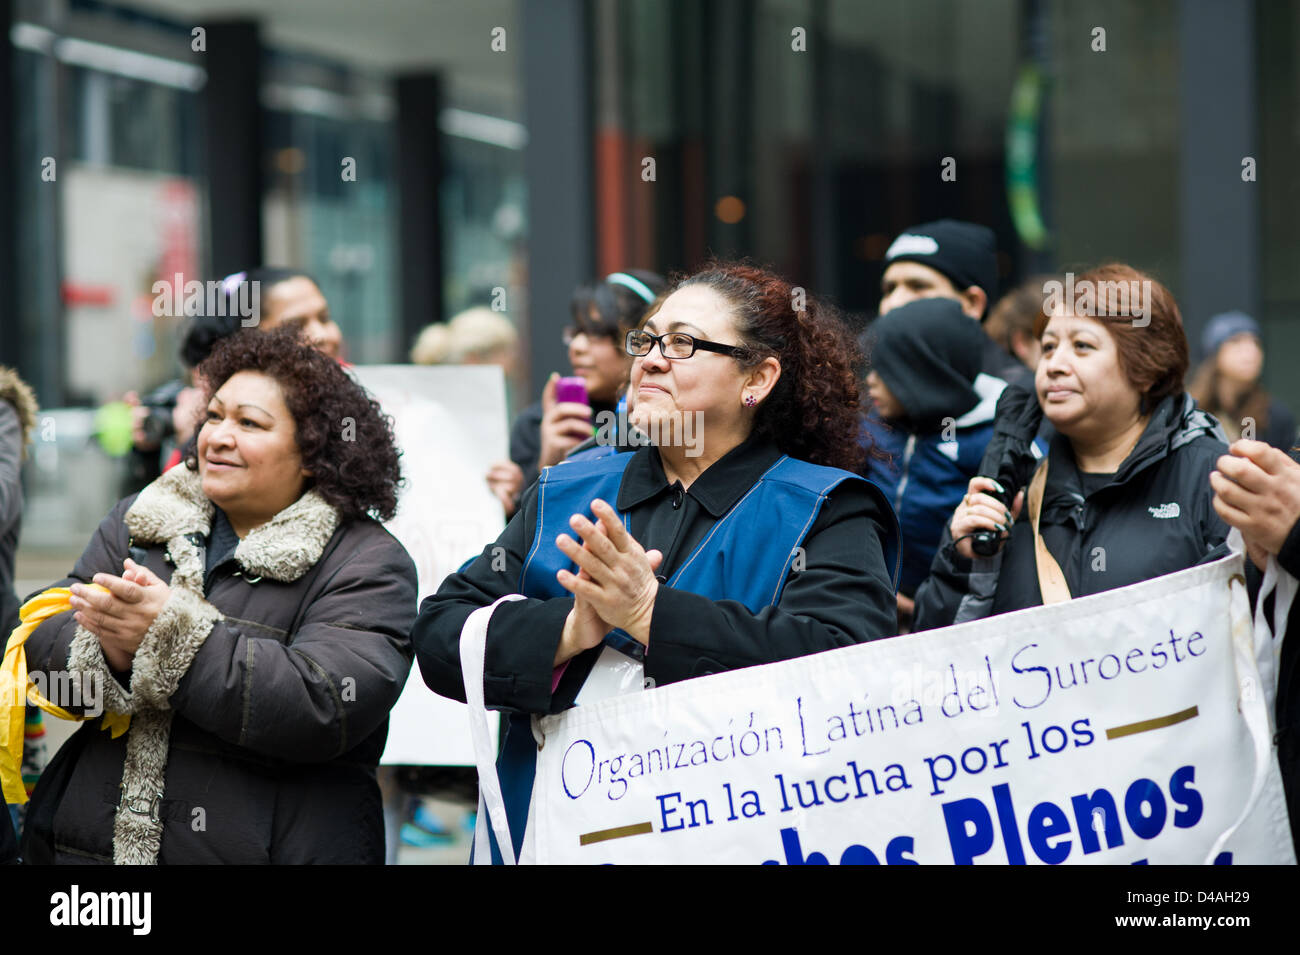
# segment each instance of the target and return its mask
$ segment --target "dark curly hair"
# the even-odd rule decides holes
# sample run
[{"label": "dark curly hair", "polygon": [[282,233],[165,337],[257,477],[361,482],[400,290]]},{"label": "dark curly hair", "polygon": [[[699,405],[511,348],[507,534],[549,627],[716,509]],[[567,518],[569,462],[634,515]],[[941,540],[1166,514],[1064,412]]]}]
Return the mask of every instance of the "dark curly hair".
[{"label": "dark curly hair", "polygon": [[754,432],[770,439],[787,455],[817,464],[858,471],[867,454],[860,444],[859,383],[854,367],[862,361],[857,343],[839,311],[766,269],[751,264],[710,261],[701,270],[677,281],[673,290],[700,284],[718,293],[732,305],[736,330],[747,352],[736,359],[745,367],[754,367],[770,356],[777,357],[782,371],[776,386],[757,410]]},{"label": "dark curly hair", "polygon": [[[231,377],[241,371],[257,371],[277,380],[297,429],[297,443],[305,468],[312,473],[314,487],[345,521],[370,516],[387,521],[395,514],[401,475],[391,419],[383,413],[381,407],[332,359],[302,341],[293,327],[264,332],[249,328],[219,341],[197,370],[205,382],[207,400]],[[192,470],[198,469],[196,443],[193,439],[186,448],[185,463]]]}]

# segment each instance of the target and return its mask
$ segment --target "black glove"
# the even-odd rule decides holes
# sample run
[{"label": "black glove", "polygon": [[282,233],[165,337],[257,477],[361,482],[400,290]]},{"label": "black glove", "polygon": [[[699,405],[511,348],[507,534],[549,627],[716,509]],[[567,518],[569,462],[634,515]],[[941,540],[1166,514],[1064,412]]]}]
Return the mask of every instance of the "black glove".
[{"label": "black glove", "polygon": [[[1009,383],[1000,396],[996,407],[994,433],[987,447],[978,474],[993,478],[1005,491],[1000,494],[995,491],[987,491],[1008,509],[1017,492],[1027,485],[1038,462],[1031,448],[1042,422],[1042,410],[1033,388]],[[1002,541],[997,531],[985,530],[972,534],[972,548],[976,554],[987,557],[996,553]]]}]

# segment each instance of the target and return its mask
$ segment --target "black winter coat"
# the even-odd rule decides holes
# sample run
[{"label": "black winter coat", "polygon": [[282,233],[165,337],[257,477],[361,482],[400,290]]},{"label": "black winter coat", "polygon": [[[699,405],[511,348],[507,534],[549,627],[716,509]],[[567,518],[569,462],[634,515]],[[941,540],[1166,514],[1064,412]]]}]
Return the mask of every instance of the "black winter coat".
[{"label": "black winter coat", "polygon": [[[1060,566],[1073,597],[1115,589],[1225,556],[1228,528],[1213,509],[1209,474],[1226,448],[1219,425],[1184,394],[1168,397],[1157,406],[1136,445],[1109,482],[1086,496],[1068,439],[1057,433],[1050,444],[1048,473],[1039,528],[1049,550]],[[928,577],[916,594],[915,630],[930,629],[1043,604],[1035,561],[1033,533],[1026,505],[1012,529],[1010,539],[995,557],[967,560],[956,553],[947,528]]]},{"label": "black winter coat", "polygon": [[[896,633],[895,597],[881,543],[891,522],[888,504],[877,489],[850,481],[830,494],[805,538],[805,570],[791,573],[778,605],[754,614],[737,601],[713,599],[661,585],[654,608],[643,672],[658,685],[857,644]],[[638,449],[624,474],[615,506],[629,517],[631,534],[647,549],[661,549],[660,580],[670,577],[709,531],[781,455],[774,445],[753,437],[717,461],[683,491],[679,483],[668,483],[654,447]],[[487,706],[530,713],[557,712],[572,704],[601,651],[598,647],[575,656],[552,692],[553,662],[572,597],[505,602],[495,612],[488,628],[485,665],[485,693]],[[495,543],[461,573],[450,575],[436,594],[425,600],[412,635],[425,684],[442,696],[464,700],[459,650],[460,631],[472,611],[514,591],[536,530],[537,485],[526,491],[522,507]]]},{"label": "black winter coat", "polygon": [[[157,650],[195,645],[192,658],[165,702],[173,710],[159,813],[162,823],[159,863],[383,863],[384,829],[375,771],[387,737],[388,714],[408,676],[412,653],[408,634],[416,612],[416,573],[408,553],[380,524],[366,519],[338,525],[338,514],[313,491],[241,540],[233,558],[204,573],[203,554],[213,512],[196,475],[181,465],[112,509],[64,584],[90,581],[96,572],[120,574],[128,554],[170,584],[173,594],[113,691],[144,699],[158,679]],[[34,792],[29,818],[38,814],[60,776],[67,789],[52,813],[57,862],[112,862],[119,799],[137,785],[123,767],[129,738],[146,719],[137,712],[129,733],[113,740],[93,719],[68,743],[76,764],[47,770]],[[56,671],[83,666],[88,645],[97,666],[108,669],[97,643],[67,612],[47,620],[28,638],[28,670]],[[188,595],[184,578],[196,552],[204,599]],[[197,548],[171,565],[168,557],[186,554],[185,534]]]}]

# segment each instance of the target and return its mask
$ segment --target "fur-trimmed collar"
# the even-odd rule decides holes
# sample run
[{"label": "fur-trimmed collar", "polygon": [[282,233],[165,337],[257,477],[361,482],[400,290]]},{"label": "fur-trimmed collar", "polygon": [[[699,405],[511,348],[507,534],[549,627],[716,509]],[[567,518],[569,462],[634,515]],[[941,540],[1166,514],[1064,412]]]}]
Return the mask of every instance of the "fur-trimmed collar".
[{"label": "fur-trimmed collar", "polygon": [[[235,551],[235,559],[248,575],[265,577],[287,583],[298,579],[317,563],[340,522],[339,513],[313,489],[241,540]],[[195,533],[208,537],[215,506],[204,495],[199,474],[182,464],[172,468],[142,491],[125,515],[125,523],[133,538],[141,542],[164,543]]]},{"label": "fur-trimmed collar", "polygon": [[5,366],[0,366],[0,400],[6,401],[13,405],[18,416],[23,435],[23,445],[25,449],[36,422],[39,407],[34,394],[30,387],[19,377],[16,371]]}]

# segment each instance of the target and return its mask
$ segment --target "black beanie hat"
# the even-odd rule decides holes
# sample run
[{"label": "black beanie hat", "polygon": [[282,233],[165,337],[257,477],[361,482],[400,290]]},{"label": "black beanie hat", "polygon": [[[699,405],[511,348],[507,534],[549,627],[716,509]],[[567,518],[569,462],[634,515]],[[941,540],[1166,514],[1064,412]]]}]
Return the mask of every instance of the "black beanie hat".
[{"label": "black beanie hat", "polygon": [[903,408],[909,421],[920,430],[938,430],[946,417],[958,418],[980,403],[972,384],[980,372],[985,335],[979,325],[962,311],[958,303],[948,298],[924,298],[901,306],[876,319],[871,328],[873,341],[870,357],[872,367]]},{"label": "black beanie hat", "polygon": [[960,293],[972,285],[982,288],[990,305],[996,297],[997,285],[996,241],[993,231],[980,225],[952,219],[944,219],[911,227],[899,235],[885,253],[886,267],[895,262],[913,261],[934,269],[949,279]]}]

